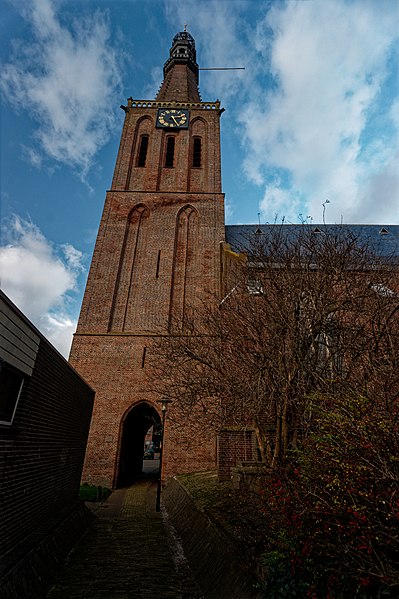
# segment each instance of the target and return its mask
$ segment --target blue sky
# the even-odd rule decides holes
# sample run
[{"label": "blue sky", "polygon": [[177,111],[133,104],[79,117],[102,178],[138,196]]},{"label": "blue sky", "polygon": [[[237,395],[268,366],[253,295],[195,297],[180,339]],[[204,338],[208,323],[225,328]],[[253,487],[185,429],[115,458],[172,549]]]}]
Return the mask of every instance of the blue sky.
[{"label": "blue sky", "polygon": [[1,215],[2,233],[0,253],[2,288],[65,356],[75,327],[105,196],[111,182],[124,115],[119,106],[130,96],[136,99],[153,99],[162,81],[162,70],[174,35],[186,24],[196,41],[199,67],[245,67],[245,71],[200,72],[200,89],[203,100],[219,99],[226,110],[222,117],[223,189],[226,195],[226,222],[232,224],[264,222],[322,222],[324,205],[326,222],[399,224],[399,0],[269,0],[0,0],[1,182]]}]

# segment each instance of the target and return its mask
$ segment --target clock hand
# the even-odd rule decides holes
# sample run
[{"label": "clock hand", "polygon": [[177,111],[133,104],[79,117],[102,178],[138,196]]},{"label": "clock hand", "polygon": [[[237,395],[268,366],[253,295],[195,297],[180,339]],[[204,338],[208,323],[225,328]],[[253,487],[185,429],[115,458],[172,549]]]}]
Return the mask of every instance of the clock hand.
[{"label": "clock hand", "polygon": [[171,114],[171,118],[174,122],[177,127],[179,123],[176,122],[176,118],[172,115]]}]

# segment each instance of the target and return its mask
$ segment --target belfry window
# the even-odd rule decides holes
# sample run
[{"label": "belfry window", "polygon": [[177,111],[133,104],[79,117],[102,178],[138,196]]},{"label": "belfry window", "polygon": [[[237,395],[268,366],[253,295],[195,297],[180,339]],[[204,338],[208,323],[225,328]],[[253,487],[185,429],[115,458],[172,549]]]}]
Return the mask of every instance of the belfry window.
[{"label": "belfry window", "polygon": [[149,137],[148,135],[142,135],[140,141],[139,151],[138,153],[137,166],[140,167],[145,167],[147,154],[148,147]]},{"label": "belfry window", "polygon": [[194,137],[193,142],[193,159],[192,166],[195,167],[201,167],[201,138],[199,137]]},{"label": "belfry window", "polygon": [[169,168],[173,168],[174,164],[175,139],[174,137],[168,137],[167,140],[166,146],[165,167]]}]

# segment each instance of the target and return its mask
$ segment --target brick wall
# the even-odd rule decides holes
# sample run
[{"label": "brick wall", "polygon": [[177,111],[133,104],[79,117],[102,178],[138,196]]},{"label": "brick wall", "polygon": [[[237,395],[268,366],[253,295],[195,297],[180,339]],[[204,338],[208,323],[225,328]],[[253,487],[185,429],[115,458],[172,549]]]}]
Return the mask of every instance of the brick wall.
[{"label": "brick wall", "polygon": [[[150,415],[151,410],[156,410],[161,418],[159,396],[153,390],[154,384],[149,364],[152,358],[152,342],[157,338],[144,336],[106,334],[108,335],[81,335],[75,339],[74,358],[91,386],[97,389],[82,481],[109,487],[117,487],[121,461],[120,451],[124,422],[127,414],[138,405],[145,404]],[[209,429],[205,418],[198,413],[198,417],[187,422],[177,412],[177,407],[173,403],[168,409],[166,418],[164,451],[163,474],[167,478],[177,473],[216,468],[216,436],[214,430]],[[144,346],[147,348],[144,364],[142,359]]]},{"label": "brick wall", "polygon": [[[39,543],[41,532],[48,532],[49,524],[56,527],[60,520],[77,502],[81,474],[94,397],[94,392],[45,339],[35,330],[40,340],[31,376],[26,375],[12,425],[0,425],[0,578],[11,566]],[[17,318],[10,326],[15,328],[20,321],[25,327],[30,325],[20,312],[16,310]],[[5,319],[2,312],[2,326]]]},{"label": "brick wall", "polygon": [[238,427],[226,428],[221,431],[218,436],[218,476],[220,480],[229,480],[231,477],[232,469],[239,462],[250,462],[257,459],[256,450],[256,446],[254,432],[250,430],[243,429]]},{"label": "brick wall", "polygon": [[167,511],[170,522],[177,532],[182,542],[184,552],[197,583],[207,599],[259,599],[261,593],[256,590],[259,581],[254,567],[251,567],[251,556],[243,554],[243,547],[238,546],[219,527],[215,526],[205,513],[196,508],[195,503],[186,490],[177,479],[171,479],[163,492],[162,499]]},{"label": "brick wall", "polygon": [[[213,109],[206,109],[205,104],[182,103],[178,106],[190,110],[190,125],[188,129],[170,130],[155,127],[158,108],[158,104],[154,102],[150,106],[140,107],[129,107],[125,117],[112,185],[113,191],[166,192],[181,193],[192,191],[202,193],[221,193],[220,134],[219,103],[212,103]],[[193,139],[196,135],[202,138],[201,169],[192,167]],[[138,166],[138,158],[140,139],[143,134],[149,136],[146,164],[144,168]],[[174,161],[173,168],[165,168],[166,143],[169,136],[173,136],[175,140]]]},{"label": "brick wall", "polygon": [[[224,197],[221,192],[219,122],[218,102],[209,107],[203,103],[186,105],[190,113],[190,128],[170,131],[155,128],[157,104],[143,102],[144,106],[133,106],[131,101],[125,119],[112,187],[107,195],[78,325],[69,360],[96,392],[96,396],[83,476],[84,481],[111,486],[117,485],[124,422],[129,411],[144,401],[148,415],[153,409],[160,413],[157,393],[150,375],[148,360],[153,338],[177,331],[185,313],[202,302],[208,302],[220,295],[220,244],[224,239]],[[204,443],[187,449],[180,434],[170,425],[165,441],[164,472],[166,476],[181,472],[211,468],[216,466],[216,437],[207,432],[205,421],[202,426]],[[175,138],[174,168],[164,168],[165,139],[172,134]],[[147,155],[145,168],[136,166],[141,135],[149,135]],[[201,137],[201,168],[191,168],[193,137]],[[173,407],[168,414],[168,419],[173,416]],[[187,426],[187,437],[193,437]]]}]

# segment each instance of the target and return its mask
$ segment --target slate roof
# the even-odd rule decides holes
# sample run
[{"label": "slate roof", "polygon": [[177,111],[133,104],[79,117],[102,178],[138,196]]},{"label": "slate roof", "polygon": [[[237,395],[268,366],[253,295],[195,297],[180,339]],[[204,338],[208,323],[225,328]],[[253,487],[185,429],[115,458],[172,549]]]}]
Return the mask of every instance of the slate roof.
[{"label": "slate roof", "polygon": [[399,258],[399,225],[332,225],[328,224],[324,225],[316,224],[263,224],[259,225],[226,225],[225,230],[226,242],[230,244],[233,251],[247,253],[257,236],[271,234],[274,229],[282,229],[287,236],[293,239],[306,229],[312,232],[316,235],[322,233],[341,234],[345,235],[347,233],[353,235],[361,243],[363,242],[376,251],[379,256],[390,258]]}]

